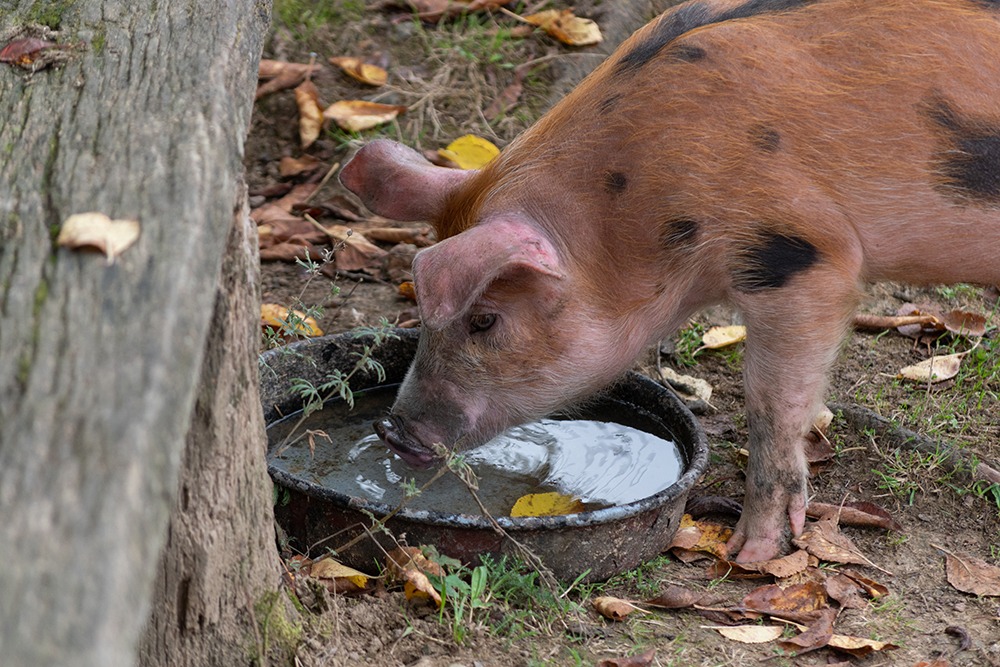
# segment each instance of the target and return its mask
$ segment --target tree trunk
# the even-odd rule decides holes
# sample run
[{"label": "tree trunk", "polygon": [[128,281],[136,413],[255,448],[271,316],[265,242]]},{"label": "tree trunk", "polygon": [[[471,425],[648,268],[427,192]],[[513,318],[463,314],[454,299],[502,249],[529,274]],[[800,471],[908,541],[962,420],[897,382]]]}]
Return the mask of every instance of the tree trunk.
[{"label": "tree trunk", "polygon": [[[242,152],[260,49],[268,23],[269,3],[264,0],[171,3],[116,0],[6,1],[0,21],[0,48],[24,25],[40,22],[57,29],[67,63],[31,74],[0,64],[0,291],[0,509],[0,653],[3,665],[133,665],[138,641],[151,609],[153,584],[178,483],[185,442],[190,445],[174,529],[159,575],[157,612],[144,645],[148,661],[166,664],[175,649],[189,661],[200,651],[204,665],[245,663],[253,630],[229,606],[245,607],[276,570],[268,541],[270,499],[260,457],[262,446],[250,322],[256,317],[256,276],[241,197]],[[70,214],[89,211],[140,221],[142,236],[111,265],[99,254],[56,247],[53,234]],[[205,649],[214,639],[225,645],[215,654]],[[227,241],[234,249],[221,272]],[[215,526],[190,527],[198,519]]]}]

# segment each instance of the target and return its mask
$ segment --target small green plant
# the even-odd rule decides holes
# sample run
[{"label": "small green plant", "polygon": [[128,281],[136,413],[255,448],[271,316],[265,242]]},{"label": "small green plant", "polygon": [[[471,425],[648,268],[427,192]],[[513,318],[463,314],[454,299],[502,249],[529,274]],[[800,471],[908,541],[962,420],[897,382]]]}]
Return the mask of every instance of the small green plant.
[{"label": "small green plant", "polygon": [[702,338],[708,327],[699,323],[692,323],[691,325],[679,331],[676,336],[674,355],[679,364],[690,367],[697,364],[697,356],[703,351]]},{"label": "small green plant", "polygon": [[300,39],[308,39],[322,28],[343,25],[348,22],[361,20],[365,9],[364,0],[275,0],[273,7],[273,18],[276,24],[282,25],[290,30]]}]

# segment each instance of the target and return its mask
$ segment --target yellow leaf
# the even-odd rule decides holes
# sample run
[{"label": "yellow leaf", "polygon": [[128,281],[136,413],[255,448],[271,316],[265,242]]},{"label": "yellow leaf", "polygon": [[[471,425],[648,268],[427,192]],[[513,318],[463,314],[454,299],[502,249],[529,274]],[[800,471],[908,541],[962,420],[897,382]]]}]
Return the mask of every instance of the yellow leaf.
[{"label": "yellow leaf", "polygon": [[583,503],[577,498],[556,492],[545,492],[547,493],[527,494],[517,499],[510,513],[511,517],[546,516],[553,516],[571,514],[585,510]]},{"label": "yellow leaf", "polygon": [[323,126],[324,120],[318,97],[318,91],[311,80],[306,80],[294,89],[295,98],[299,111],[299,127],[301,144],[303,148],[310,146],[318,137]]},{"label": "yellow leaf", "polygon": [[287,307],[277,304],[261,304],[261,327],[269,326],[279,332],[283,326],[289,324],[290,312],[294,317],[294,335],[309,337],[324,335],[315,319],[299,311],[291,311]]},{"label": "yellow leaf", "polygon": [[486,139],[473,135],[465,135],[453,141],[447,148],[438,151],[440,156],[456,164],[462,169],[466,170],[482,168],[498,155],[501,151],[496,146]]},{"label": "yellow leaf", "polygon": [[746,338],[746,326],[738,325],[721,327],[713,327],[706,332],[703,336],[702,341],[704,347],[710,349],[717,349],[729,346],[742,341]]},{"label": "yellow leaf", "polygon": [[384,85],[387,81],[387,74],[386,70],[378,66],[364,62],[360,59],[355,57],[330,57],[329,60],[332,64],[339,66],[346,74],[363,83],[374,86],[379,86]]},{"label": "yellow leaf", "polygon": [[350,131],[360,131],[372,128],[395,119],[399,113],[406,111],[407,107],[396,105],[389,105],[359,100],[348,100],[337,102],[331,105],[323,112],[323,116],[334,121],[343,129]]},{"label": "yellow leaf", "polygon": [[139,238],[140,226],[136,220],[113,220],[103,213],[91,212],[71,215],[64,221],[56,241],[57,245],[73,249],[88,247],[94,248],[104,253],[110,266],[116,258]]},{"label": "yellow leaf", "polygon": [[585,46],[600,43],[603,39],[599,27],[594,21],[575,16],[570,9],[559,10],[553,9],[523,17],[524,21],[537,26],[553,37],[565,44],[573,46]]},{"label": "yellow leaf", "polygon": [[415,569],[408,569],[403,571],[402,576],[404,580],[404,591],[405,597],[409,600],[432,600],[436,605],[440,607],[442,603],[442,599],[440,595],[428,578],[422,571]]},{"label": "yellow leaf", "polygon": [[330,557],[325,557],[312,564],[310,575],[315,578],[330,579],[345,579],[362,589],[366,588],[369,577],[363,573],[340,563]]},{"label": "yellow leaf", "polygon": [[717,631],[726,638],[744,643],[751,644],[764,643],[778,639],[784,632],[784,628],[780,626],[746,625],[740,626],[701,626],[705,629],[709,629]]},{"label": "yellow leaf", "polygon": [[949,355],[935,356],[913,365],[905,367],[899,371],[898,377],[919,382],[939,382],[950,379],[956,376],[960,370],[962,358],[967,354],[963,352]]}]

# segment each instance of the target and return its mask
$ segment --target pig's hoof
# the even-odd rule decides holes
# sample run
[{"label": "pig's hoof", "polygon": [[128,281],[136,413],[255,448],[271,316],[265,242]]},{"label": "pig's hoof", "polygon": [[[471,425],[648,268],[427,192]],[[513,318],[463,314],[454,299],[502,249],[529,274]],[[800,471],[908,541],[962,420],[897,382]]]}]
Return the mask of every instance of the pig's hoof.
[{"label": "pig's hoof", "polygon": [[805,497],[795,493],[788,498],[787,503],[778,504],[778,508],[785,504],[787,511],[752,512],[753,503],[744,504],[744,511],[731,538],[727,543],[727,549],[730,554],[739,551],[734,561],[742,563],[770,560],[783,554],[789,542],[789,533],[794,536],[801,535],[805,520]]},{"label": "pig's hoof", "polygon": [[373,428],[381,440],[395,453],[409,465],[416,468],[426,468],[431,466],[438,457],[432,450],[426,447],[407,433],[401,419],[392,414],[373,423]]}]

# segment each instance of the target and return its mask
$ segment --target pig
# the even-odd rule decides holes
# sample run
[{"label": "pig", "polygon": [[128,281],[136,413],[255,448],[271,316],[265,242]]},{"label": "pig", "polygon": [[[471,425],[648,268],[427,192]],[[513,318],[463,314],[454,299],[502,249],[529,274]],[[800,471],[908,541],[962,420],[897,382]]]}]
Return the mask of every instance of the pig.
[{"label": "pig", "polygon": [[669,335],[705,306],[725,301],[739,310],[747,328],[743,371],[749,440],[744,509],[728,547],[740,562],[774,558],[804,526],[807,493],[804,439],[823,398],[826,379],[867,281],[1000,284],[1000,2],[984,0],[695,0],[674,7],[631,36],[588,78],[480,171],[462,171],[433,166],[415,151],[386,139],[369,142],[343,169],[340,180],[374,212],[398,220],[432,220],[441,242],[415,255],[413,272],[422,327],[417,353],[389,416],[376,426],[385,443],[413,466],[431,465],[439,444],[458,449],[479,445],[504,429],[584,399],[615,380],[649,344]]}]

